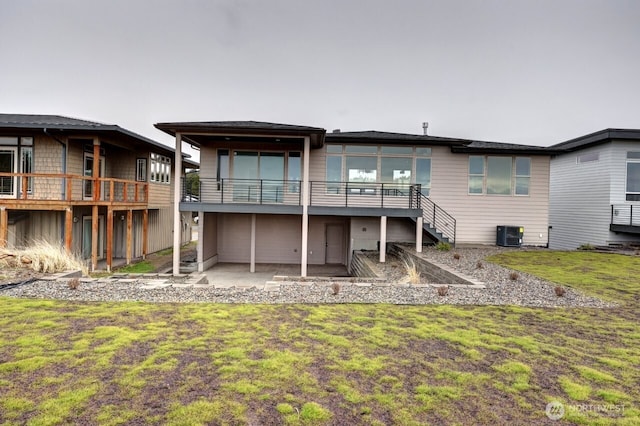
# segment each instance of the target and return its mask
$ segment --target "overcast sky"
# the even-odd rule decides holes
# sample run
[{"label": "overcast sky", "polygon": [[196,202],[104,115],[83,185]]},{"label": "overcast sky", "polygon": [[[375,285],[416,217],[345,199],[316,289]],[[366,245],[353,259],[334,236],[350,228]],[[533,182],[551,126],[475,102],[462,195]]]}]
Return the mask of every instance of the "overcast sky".
[{"label": "overcast sky", "polygon": [[0,113],[57,114],[116,124],[170,145],[174,140],[152,126],[158,121],[255,120],[343,129],[422,133],[421,122],[428,121],[431,135],[538,145],[549,145],[608,127],[640,128],[640,0],[423,1],[274,0],[265,1],[199,0],[107,0],[0,0]]}]

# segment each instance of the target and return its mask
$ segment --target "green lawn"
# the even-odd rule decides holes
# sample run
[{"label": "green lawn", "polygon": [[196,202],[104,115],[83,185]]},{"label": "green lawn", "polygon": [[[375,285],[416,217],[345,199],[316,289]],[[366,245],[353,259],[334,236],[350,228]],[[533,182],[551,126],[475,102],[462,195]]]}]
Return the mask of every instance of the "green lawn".
[{"label": "green lawn", "polygon": [[[129,422],[184,425],[203,424],[451,424],[532,424],[550,422],[544,413],[547,403],[558,400],[566,405],[562,424],[640,424],[640,330],[637,299],[629,295],[640,291],[639,278],[620,280],[613,290],[599,290],[587,275],[594,259],[584,258],[584,279],[568,284],[604,295],[624,303],[617,309],[537,309],[513,307],[396,306],[384,305],[230,305],[208,304],[82,303],[0,298],[0,424],[125,424]],[[529,256],[546,256],[545,252],[533,252]],[[526,271],[523,258],[516,261]],[[499,260],[510,263],[510,256]]]}]

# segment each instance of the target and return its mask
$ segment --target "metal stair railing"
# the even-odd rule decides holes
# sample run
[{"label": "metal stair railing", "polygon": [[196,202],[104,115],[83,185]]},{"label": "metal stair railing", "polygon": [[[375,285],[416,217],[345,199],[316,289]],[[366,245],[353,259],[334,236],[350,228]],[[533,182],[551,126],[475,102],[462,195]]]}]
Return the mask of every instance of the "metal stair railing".
[{"label": "metal stair railing", "polygon": [[424,225],[428,224],[444,237],[446,237],[451,244],[455,245],[456,239],[456,219],[420,191],[420,186],[412,186],[411,207],[417,208],[421,208],[423,212],[423,219]]}]

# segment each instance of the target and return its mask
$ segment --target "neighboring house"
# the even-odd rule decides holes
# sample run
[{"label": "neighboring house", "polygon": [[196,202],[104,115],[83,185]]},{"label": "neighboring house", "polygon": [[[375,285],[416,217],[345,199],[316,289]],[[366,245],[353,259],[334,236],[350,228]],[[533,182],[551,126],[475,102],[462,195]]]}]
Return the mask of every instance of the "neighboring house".
[{"label": "neighboring house", "polygon": [[[429,136],[368,131],[326,133],[323,128],[247,121],[234,122],[202,122],[160,123],[155,126],[176,138],[177,153],[184,142],[200,149],[200,180],[197,192],[186,188],[177,209],[182,212],[199,212],[198,269],[203,270],[218,262],[249,263],[252,272],[256,263],[301,264],[301,276],[306,276],[308,264],[349,264],[352,250],[384,248],[387,242],[412,242],[420,252],[423,239],[463,244],[495,244],[497,225],[524,226],[524,245],[547,245],[550,154],[545,148]],[[179,258],[174,257],[174,274],[179,271]],[[380,260],[384,261],[384,250],[380,250]]]},{"label": "neighboring house", "polygon": [[[23,247],[36,240],[63,243],[68,250],[88,259],[93,271],[103,259],[109,271],[114,258],[133,259],[172,246],[173,209],[174,153],[173,149],[117,126],[52,115],[0,114],[0,246]],[[182,243],[190,240],[190,221],[186,219],[181,226]],[[186,166],[197,166],[187,161]]]},{"label": "neighboring house", "polygon": [[616,129],[607,129],[549,147],[559,152],[551,159],[550,205],[550,247],[554,249],[575,249],[583,244],[599,245],[622,244],[633,242],[640,242],[640,130]]}]

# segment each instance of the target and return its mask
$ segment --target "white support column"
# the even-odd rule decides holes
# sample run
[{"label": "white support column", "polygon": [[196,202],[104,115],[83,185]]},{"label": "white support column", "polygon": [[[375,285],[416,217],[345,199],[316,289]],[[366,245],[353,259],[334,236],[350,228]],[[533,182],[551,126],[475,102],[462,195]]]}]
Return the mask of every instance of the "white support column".
[{"label": "white support column", "polygon": [[381,216],[380,221],[380,237],[379,258],[379,262],[384,263],[386,259],[386,250],[387,228],[387,216]]},{"label": "white support column", "polygon": [[308,252],[308,232],[309,224],[308,209],[310,197],[309,174],[310,142],[310,137],[304,137],[303,168],[303,177],[301,189],[302,191],[302,202],[303,212],[302,216],[301,267],[301,276],[306,278],[307,274]]},{"label": "white support column", "polygon": [[181,198],[181,178],[182,160],[181,156],[182,140],[180,133],[176,133],[175,138],[174,172],[174,187],[173,230],[173,274],[177,276],[180,272],[180,258],[181,236],[181,226],[179,205]]},{"label": "white support column", "polygon": [[416,252],[420,253],[422,252],[423,238],[423,219],[421,216],[417,218],[416,223]]},{"label": "white support column", "polygon": [[202,238],[204,227],[205,215],[203,211],[198,211],[198,225],[197,223],[198,230],[198,237],[196,249],[197,249],[197,268],[198,272],[204,272],[203,246],[204,239]]},{"label": "white support column", "polygon": [[256,214],[251,214],[251,232],[250,255],[250,272],[253,273],[255,272],[256,245]]}]

